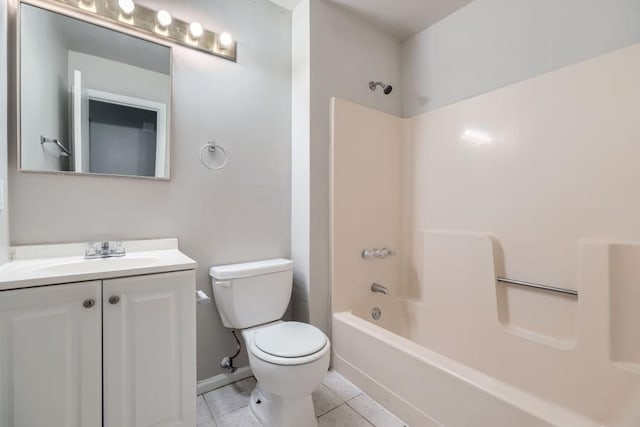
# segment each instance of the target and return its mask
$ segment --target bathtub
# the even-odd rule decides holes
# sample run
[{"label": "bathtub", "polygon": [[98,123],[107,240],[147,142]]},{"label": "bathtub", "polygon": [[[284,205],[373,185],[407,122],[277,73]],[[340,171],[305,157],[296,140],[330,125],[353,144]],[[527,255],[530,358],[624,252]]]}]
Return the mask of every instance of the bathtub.
[{"label": "bathtub", "polygon": [[370,319],[372,306],[333,314],[332,331],[334,354],[333,367],[369,395],[412,427],[446,426],[453,427],[539,427],[545,426],[593,427],[601,424],[504,383],[428,349],[400,335],[410,333],[405,322],[418,307],[416,303],[406,300],[404,310],[398,310],[401,301],[385,304],[376,303],[383,315],[379,320]]},{"label": "bathtub", "polygon": [[[637,341],[638,309],[632,302],[638,299],[637,280],[640,274],[640,245],[584,240],[580,246],[579,298],[528,288],[505,286],[496,281],[495,243],[492,237],[478,233],[454,233],[430,232],[425,242],[425,265],[421,299],[401,298],[397,289],[386,295],[360,292],[367,286],[355,287],[335,287],[334,306],[348,307],[340,290],[351,289],[352,309],[334,309],[332,323],[335,368],[412,426],[482,427],[585,426],[640,427],[640,346]],[[372,315],[376,306],[381,314],[377,320]]]},{"label": "bathtub", "polygon": [[[556,234],[566,233],[555,220],[541,223],[523,220],[524,206],[536,206],[529,214],[544,206],[527,199],[494,164],[481,162],[499,160],[494,154],[467,152],[458,142],[459,132],[467,126],[463,114],[453,114],[450,119],[410,122],[342,100],[332,100],[331,183],[331,307],[334,368],[412,426],[482,427],[583,426],[640,427],[640,243],[601,238],[575,235],[575,228],[560,241]],[[496,278],[500,277],[573,289],[576,295],[505,284]],[[397,251],[396,256],[366,260],[362,250],[385,247]],[[467,195],[470,205],[461,204],[461,190],[481,188],[483,181],[490,199],[483,200],[480,193]],[[439,145],[448,152],[462,154],[450,163],[433,150]],[[387,287],[388,295],[372,293],[373,282]],[[414,132],[427,132],[431,137],[417,143]],[[495,198],[494,190],[505,183],[503,199]],[[498,173],[493,181],[480,180],[489,171]],[[383,316],[372,320],[372,308],[379,307]],[[581,222],[565,215],[568,223]],[[438,133],[443,122],[448,131]],[[421,158],[429,168],[415,162]],[[486,222],[493,214],[496,222]]]}]

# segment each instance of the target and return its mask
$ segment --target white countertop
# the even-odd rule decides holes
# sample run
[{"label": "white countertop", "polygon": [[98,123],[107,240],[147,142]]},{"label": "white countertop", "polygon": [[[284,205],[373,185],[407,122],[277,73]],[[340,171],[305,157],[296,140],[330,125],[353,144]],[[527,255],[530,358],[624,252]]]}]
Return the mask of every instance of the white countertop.
[{"label": "white countertop", "polygon": [[129,241],[124,243],[128,254],[123,257],[84,259],[85,243],[78,243],[54,245],[20,246],[11,248],[12,260],[0,267],[0,291],[30,287],[105,279],[194,269],[198,266],[196,262],[178,250],[178,239],[159,239],[157,240]]}]

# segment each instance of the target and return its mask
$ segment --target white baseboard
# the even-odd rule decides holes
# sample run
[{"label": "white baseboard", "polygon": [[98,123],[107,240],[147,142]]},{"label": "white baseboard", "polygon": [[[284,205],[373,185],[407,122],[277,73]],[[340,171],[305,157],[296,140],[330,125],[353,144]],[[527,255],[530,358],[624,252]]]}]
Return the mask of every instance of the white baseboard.
[{"label": "white baseboard", "polygon": [[224,373],[197,382],[197,395],[199,395],[235,382],[252,376],[252,372],[249,366],[239,367],[235,373]]}]

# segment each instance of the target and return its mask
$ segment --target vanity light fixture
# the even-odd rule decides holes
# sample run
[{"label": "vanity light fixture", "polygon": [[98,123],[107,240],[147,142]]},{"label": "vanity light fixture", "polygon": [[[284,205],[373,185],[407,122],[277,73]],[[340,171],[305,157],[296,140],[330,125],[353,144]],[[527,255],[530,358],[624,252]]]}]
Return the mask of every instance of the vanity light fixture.
[{"label": "vanity light fixture", "polygon": [[173,20],[171,15],[168,11],[164,10],[161,10],[157,12],[157,21],[160,27],[165,28],[167,28],[170,24],[171,26],[172,20]]},{"label": "vanity light fixture", "polygon": [[194,39],[199,39],[202,35],[204,31],[203,27],[202,26],[199,22],[192,22],[189,26],[189,32],[190,36]]},{"label": "vanity light fixture", "polygon": [[230,47],[233,43],[233,39],[231,35],[227,32],[224,32],[220,34],[219,38],[219,42],[222,47],[226,49],[226,48]]},{"label": "vanity light fixture", "polygon": [[69,8],[79,11],[88,16],[96,16],[126,28],[133,28],[158,38],[167,40],[174,43],[235,62],[237,58],[237,44],[228,32],[218,33],[207,30],[198,22],[193,21],[188,22],[172,17],[169,11],[164,9],[157,11],[135,3],[135,0],[55,0]]},{"label": "vanity light fixture", "polygon": [[90,12],[96,12],[96,6],[94,2],[94,0],[79,0],[78,3],[78,7],[83,10]]},{"label": "vanity light fixture", "polygon": [[135,4],[133,0],[118,0],[118,5],[120,9],[123,14],[129,16],[134,12],[135,8]]}]

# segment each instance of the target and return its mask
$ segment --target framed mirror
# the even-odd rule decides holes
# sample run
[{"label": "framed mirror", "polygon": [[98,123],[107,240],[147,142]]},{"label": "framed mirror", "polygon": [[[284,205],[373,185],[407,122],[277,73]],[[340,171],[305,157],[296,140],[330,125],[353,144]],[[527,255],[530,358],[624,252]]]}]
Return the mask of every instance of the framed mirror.
[{"label": "framed mirror", "polygon": [[171,69],[172,60],[170,47],[22,2],[19,13],[18,125],[19,133],[19,165],[21,171],[118,175],[162,179],[170,178]]}]

